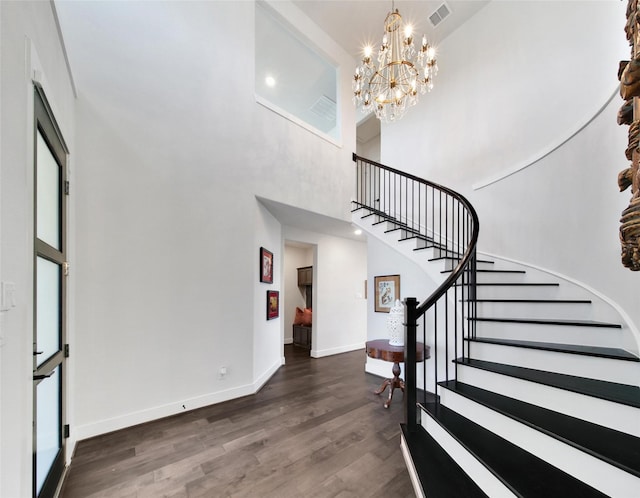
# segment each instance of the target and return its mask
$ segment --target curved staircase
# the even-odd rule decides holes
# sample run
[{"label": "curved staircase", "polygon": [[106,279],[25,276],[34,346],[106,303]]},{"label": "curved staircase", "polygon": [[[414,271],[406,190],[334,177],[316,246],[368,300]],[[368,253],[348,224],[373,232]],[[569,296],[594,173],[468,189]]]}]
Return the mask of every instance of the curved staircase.
[{"label": "curved staircase", "polygon": [[[406,299],[405,397],[407,420],[402,429],[402,448],[417,496],[450,497],[490,496],[555,497],[608,496],[624,498],[640,498],[640,361],[634,336],[615,309],[577,285],[544,272],[499,259],[475,255],[477,224],[464,199],[450,202],[451,191],[354,155],[358,186],[352,221],[419,264],[437,290],[420,305],[413,299]],[[423,367],[411,361],[416,341],[430,343],[433,357]]]}]

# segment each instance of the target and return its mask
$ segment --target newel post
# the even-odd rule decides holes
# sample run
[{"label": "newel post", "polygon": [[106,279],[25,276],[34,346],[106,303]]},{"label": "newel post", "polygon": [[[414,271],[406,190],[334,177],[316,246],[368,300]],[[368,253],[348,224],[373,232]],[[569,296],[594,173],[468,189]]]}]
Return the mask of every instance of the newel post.
[{"label": "newel post", "polygon": [[412,432],[417,430],[417,414],[416,357],[417,307],[418,303],[416,298],[405,298],[405,331],[404,372],[405,388],[404,397],[405,421],[408,431]]}]

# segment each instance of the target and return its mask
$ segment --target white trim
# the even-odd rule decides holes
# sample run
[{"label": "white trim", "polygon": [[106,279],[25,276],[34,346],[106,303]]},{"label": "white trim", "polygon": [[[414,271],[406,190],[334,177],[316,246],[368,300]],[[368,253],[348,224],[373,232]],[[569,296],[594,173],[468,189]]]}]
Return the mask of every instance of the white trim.
[{"label": "white trim", "polygon": [[50,3],[57,30],[60,45],[64,56],[66,67],[74,97],[77,98],[78,96],[77,89],[72,72],[67,50],[65,45],[64,38],[60,24],[55,2],[54,0],[50,0]]},{"label": "white trim", "polygon": [[257,393],[281,366],[280,362],[277,362],[251,384],[244,385],[229,389],[195,397],[180,401],[176,401],[151,408],[138,411],[80,426],[75,427],[75,439],[79,441],[91,437],[155,420],[230,400]]},{"label": "white trim", "polygon": [[401,440],[400,444],[402,453],[409,475],[411,481],[413,486],[416,497],[421,498],[426,498],[418,476],[412,459],[403,433],[401,433]]},{"label": "white trim", "polygon": [[277,371],[283,364],[282,360],[275,363],[269,368],[259,377],[253,382],[253,389],[254,389],[253,393],[257,393],[264,385]]},{"label": "white trim", "polygon": [[337,140],[330,136],[324,133],[290,113],[279,107],[268,100],[256,94],[255,97],[255,101],[260,105],[283,117],[293,123],[301,127],[314,134],[320,138],[339,148],[343,147],[341,140]]},{"label": "white trim", "polygon": [[601,107],[590,116],[587,120],[574,131],[565,136],[561,139],[553,143],[541,152],[537,153],[528,159],[513,167],[506,169],[492,177],[472,185],[472,190],[479,190],[505,179],[510,176],[535,164],[554,152],[575,137],[600,115],[613,99],[613,98],[619,94],[619,87],[618,84],[611,95]]},{"label": "white trim", "polygon": [[357,343],[348,345],[332,348],[322,350],[312,349],[309,355],[314,358],[318,358],[349,352],[361,349],[364,349],[365,345],[364,343]]},{"label": "white trim", "polygon": [[640,351],[640,332],[636,325],[626,312],[617,303],[595,289],[582,282],[557,272],[528,263],[523,262],[502,256],[484,252],[477,251],[477,254],[513,263],[539,271],[553,276],[571,283],[583,289],[597,297],[610,306],[618,313],[628,328],[636,342],[637,347],[636,352]]}]

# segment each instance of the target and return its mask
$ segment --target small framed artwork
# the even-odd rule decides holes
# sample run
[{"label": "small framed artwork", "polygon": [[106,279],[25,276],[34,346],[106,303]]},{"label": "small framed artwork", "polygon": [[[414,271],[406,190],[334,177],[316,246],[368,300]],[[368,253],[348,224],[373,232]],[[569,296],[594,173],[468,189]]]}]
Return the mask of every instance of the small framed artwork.
[{"label": "small framed artwork", "polygon": [[259,261],[260,275],[260,282],[269,283],[273,283],[273,253],[269,251],[262,246],[260,249]]},{"label": "small framed artwork", "polygon": [[270,320],[279,317],[279,291],[269,290],[267,292],[267,320]]},{"label": "small framed artwork", "polygon": [[378,276],[374,277],[375,305],[375,312],[384,312],[388,313],[396,300],[400,299],[400,275],[389,275],[385,276]]}]

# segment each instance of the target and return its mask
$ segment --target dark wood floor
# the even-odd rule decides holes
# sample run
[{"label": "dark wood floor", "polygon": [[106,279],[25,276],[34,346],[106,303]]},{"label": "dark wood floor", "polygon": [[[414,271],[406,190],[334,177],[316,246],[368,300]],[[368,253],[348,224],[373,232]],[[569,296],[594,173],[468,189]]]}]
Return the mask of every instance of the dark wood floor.
[{"label": "dark wood floor", "polygon": [[382,408],[383,398],[371,393],[381,382],[380,378],[364,373],[364,350],[314,360],[298,348],[285,346],[286,363],[257,394],[204,408],[79,442],[63,487],[61,498],[246,497],[410,497],[414,495],[399,447],[402,415],[402,393],[398,391],[389,410]]}]

